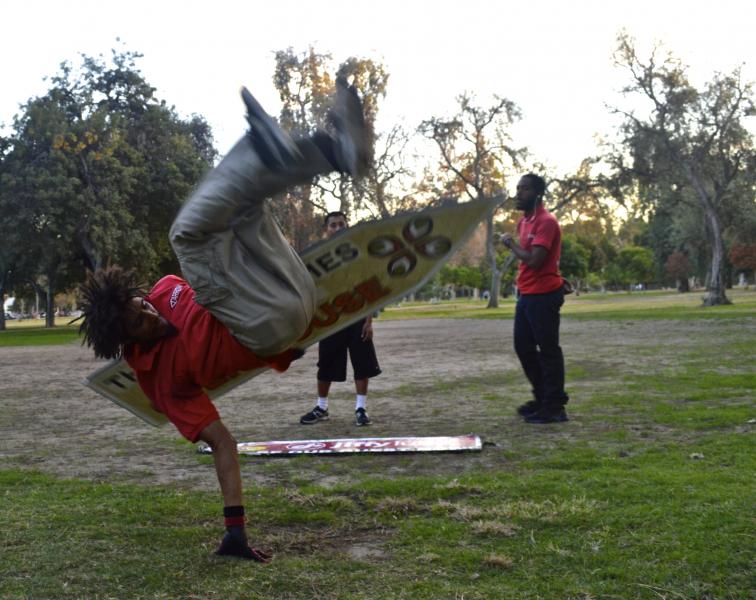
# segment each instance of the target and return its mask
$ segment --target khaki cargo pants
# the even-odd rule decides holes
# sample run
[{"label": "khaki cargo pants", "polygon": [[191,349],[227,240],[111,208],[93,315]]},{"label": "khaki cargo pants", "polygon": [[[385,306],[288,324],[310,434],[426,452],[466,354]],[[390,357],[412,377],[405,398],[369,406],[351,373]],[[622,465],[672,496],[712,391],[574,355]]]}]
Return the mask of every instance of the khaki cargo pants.
[{"label": "khaki cargo pants", "polygon": [[181,266],[184,277],[196,292],[196,300],[222,322],[241,343],[259,356],[276,354],[295,344],[307,328],[315,310],[316,294],[313,280],[300,258],[284,237],[272,216],[266,199],[289,186],[307,181],[317,174],[326,173],[334,169],[308,139],[296,142],[302,154],[301,162],[273,171],[264,165],[246,138],[242,138],[200,184],[185,204],[171,227],[170,240]]}]

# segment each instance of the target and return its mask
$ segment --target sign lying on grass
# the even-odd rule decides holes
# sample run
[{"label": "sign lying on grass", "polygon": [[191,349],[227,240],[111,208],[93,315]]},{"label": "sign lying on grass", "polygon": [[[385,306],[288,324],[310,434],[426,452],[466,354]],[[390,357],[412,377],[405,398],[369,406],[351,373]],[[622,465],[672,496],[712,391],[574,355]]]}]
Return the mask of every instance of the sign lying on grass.
[{"label": "sign lying on grass", "polygon": [[[301,257],[316,284],[319,305],[307,331],[293,346],[299,348],[305,348],[417,290],[444,265],[470,236],[485,215],[499,199],[477,201],[420,211],[356,225],[305,250]],[[141,390],[129,365],[122,359],[109,363],[86,378],[84,384],[152,425],[158,426],[167,422],[164,415],[154,410]],[[266,369],[256,369],[239,375],[221,386],[207,391],[210,398],[216,398],[254,377]]]},{"label": "sign lying on grass", "polygon": [[[482,442],[479,436],[471,434],[460,436],[369,438],[252,442],[238,443],[237,448],[240,455],[257,456],[312,454],[372,453],[381,452],[385,453],[404,452],[443,452],[482,451]],[[200,446],[198,452],[211,455],[212,451],[208,446]]]}]

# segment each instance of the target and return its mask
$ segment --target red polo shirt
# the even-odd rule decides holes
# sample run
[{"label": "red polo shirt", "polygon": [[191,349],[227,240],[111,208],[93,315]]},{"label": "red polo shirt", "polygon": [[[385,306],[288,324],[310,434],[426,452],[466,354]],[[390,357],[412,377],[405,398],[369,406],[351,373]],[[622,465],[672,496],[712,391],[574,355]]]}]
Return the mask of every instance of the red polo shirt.
[{"label": "red polo shirt", "polygon": [[527,251],[531,251],[533,246],[543,246],[547,251],[547,255],[541,266],[537,269],[532,268],[520,261],[517,284],[520,294],[536,294],[547,293],[557,290],[564,284],[558,268],[561,251],[561,229],[555,217],[539,204],[531,216],[521,218],[517,225],[520,246]]},{"label": "red polo shirt", "polygon": [[206,308],[195,302],[194,290],[181,277],[167,276],[157,282],[146,298],[177,330],[177,334],[162,338],[152,345],[133,344],[125,349],[124,357],[135,372],[140,386],[156,410],[164,413],[184,437],[194,442],[205,427],[219,419],[218,412],[204,390],[216,387],[241,372],[261,367],[271,367],[279,371],[287,370],[292,358],[292,352],[288,351],[266,359],[257,356],[241,344]]}]

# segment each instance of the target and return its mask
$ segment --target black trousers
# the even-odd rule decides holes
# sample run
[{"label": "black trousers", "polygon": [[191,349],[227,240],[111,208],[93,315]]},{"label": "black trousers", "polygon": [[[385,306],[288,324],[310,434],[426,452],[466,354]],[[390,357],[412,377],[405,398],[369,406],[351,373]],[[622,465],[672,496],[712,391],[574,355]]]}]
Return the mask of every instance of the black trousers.
[{"label": "black trousers", "polygon": [[521,295],[517,301],[514,325],[514,347],[525,374],[531,384],[534,398],[547,409],[559,409],[567,403],[569,398],[564,389],[565,373],[563,353],[559,343],[560,309],[564,302],[564,294],[561,288],[551,293]]}]

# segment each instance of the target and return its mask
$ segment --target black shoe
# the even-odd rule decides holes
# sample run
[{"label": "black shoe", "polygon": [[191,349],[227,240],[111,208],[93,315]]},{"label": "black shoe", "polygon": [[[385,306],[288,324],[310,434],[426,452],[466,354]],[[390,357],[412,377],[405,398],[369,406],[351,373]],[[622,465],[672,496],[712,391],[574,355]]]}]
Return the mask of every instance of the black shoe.
[{"label": "black shoe", "polygon": [[539,401],[535,400],[531,400],[521,405],[517,409],[517,413],[522,416],[525,417],[532,415],[536,413],[541,409],[542,405]]},{"label": "black shoe", "polygon": [[306,425],[312,424],[329,419],[329,414],[327,410],[323,410],[317,405],[313,410],[304,415],[300,419],[300,423]]},{"label": "black shoe", "polygon": [[232,556],[264,563],[270,562],[271,556],[263,551],[250,547],[245,534],[236,532],[228,531],[225,535],[219,547],[216,551],[216,554],[222,556]]},{"label": "black shoe", "polygon": [[355,421],[357,426],[366,426],[371,424],[371,420],[364,408],[358,408],[355,412]]},{"label": "black shoe", "polygon": [[367,132],[364,117],[362,103],[355,87],[348,84],[345,78],[340,76],[336,81],[336,99],[334,108],[331,112],[330,116],[336,131],[334,138],[334,151],[338,168],[342,172],[347,173],[354,177],[364,176],[367,171],[370,160],[368,148]]},{"label": "black shoe", "polygon": [[247,135],[260,159],[270,169],[278,169],[297,160],[301,155],[294,142],[279,126],[277,122],[269,115],[265,111],[259,103],[252,95],[246,87],[242,87],[241,94],[247,110],[247,120],[251,128]]},{"label": "black shoe", "polygon": [[557,409],[543,409],[535,413],[525,417],[524,422],[532,424],[548,424],[565,422],[569,420],[564,407]]}]

